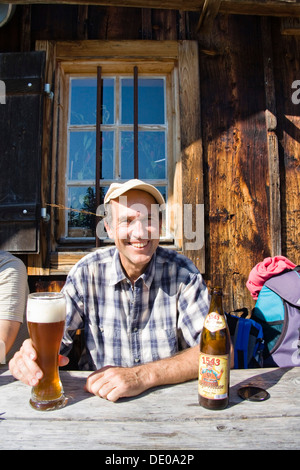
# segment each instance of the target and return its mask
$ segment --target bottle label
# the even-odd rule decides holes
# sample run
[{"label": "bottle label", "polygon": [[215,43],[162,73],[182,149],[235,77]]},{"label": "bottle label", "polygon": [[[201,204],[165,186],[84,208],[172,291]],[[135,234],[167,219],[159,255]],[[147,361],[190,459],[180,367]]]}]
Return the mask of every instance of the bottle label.
[{"label": "bottle label", "polygon": [[215,356],[205,354],[200,352],[199,363],[199,372],[198,389],[199,395],[209,399],[223,399],[228,397],[228,367],[229,355]]},{"label": "bottle label", "polygon": [[226,324],[225,317],[216,312],[210,312],[205,318],[204,323],[204,327],[208,330],[212,332],[213,332],[226,328]]}]

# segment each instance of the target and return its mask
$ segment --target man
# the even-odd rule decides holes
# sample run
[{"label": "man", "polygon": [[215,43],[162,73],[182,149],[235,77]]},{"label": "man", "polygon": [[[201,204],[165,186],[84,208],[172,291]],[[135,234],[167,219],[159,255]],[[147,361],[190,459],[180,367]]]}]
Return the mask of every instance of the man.
[{"label": "man", "polygon": [[26,337],[28,338],[28,334],[26,326],[26,322],[24,322],[26,304],[28,292],[27,276],[26,267],[22,261],[8,252],[0,250],[0,363],[4,364],[20,346]]},{"label": "man", "polygon": [[[115,247],[97,251],[88,255],[75,265],[69,274],[63,290],[67,300],[67,315],[66,328],[61,352],[65,355],[72,346],[72,339],[78,328],[84,329],[86,346],[79,363],[80,369],[95,370],[87,379],[86,390],[114,402],[121,397],[135,396],[154,386],[177,383],[196,378],[198,373],[199,337],[208,307],[208,293],[201,275],[191,261],[173,251],[158,247],[161,225],[159,206],[165,203],[159,191],[153,186],[138,180],[131,180],[123,184],[111,184],[104,201],[108,212],[106,227],[108,234],[115,242]],[[29,341],[10,363],[10,369],[15,377],[31,385],[35,385],[42,374],[35,362],[36,354]],[[61,366],[67,359],[62,358]]]}]

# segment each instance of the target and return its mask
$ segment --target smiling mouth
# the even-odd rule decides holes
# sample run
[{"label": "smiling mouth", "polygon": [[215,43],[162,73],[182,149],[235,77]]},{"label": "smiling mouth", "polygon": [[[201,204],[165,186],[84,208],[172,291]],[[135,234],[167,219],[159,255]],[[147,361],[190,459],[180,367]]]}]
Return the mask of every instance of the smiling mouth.
[{"label": "smiling mouth", "polygon": [[142,242],[134,242],[128,243],[135,248],[136,248],[140,249],[145,247],[146,246],[147,246],[149,241],[146,241]]}]

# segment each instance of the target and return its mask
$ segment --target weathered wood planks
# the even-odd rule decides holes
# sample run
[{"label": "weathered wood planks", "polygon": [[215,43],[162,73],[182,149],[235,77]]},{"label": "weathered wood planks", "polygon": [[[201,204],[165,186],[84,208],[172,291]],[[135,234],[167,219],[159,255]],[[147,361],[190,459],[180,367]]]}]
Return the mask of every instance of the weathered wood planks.
[{"label": "weathered wood planks", "polygon": [[[88,372],[61,372],[61,377],[65,392],[69,399],[67,406],[61,410],[45,413],[33,410],[29,405],[30,387],[16,381],[7,373],[0,375],[0,405],[1,449],[58,449],[148,450],[237,449],[298,449],[300,434],[299,396],[300,368],[284,369],[275,369],[231,370],[230,407],[221,411],[212,411],[206,410],[198,405],[197,388],[197,381],[171,386],[160,387],[149,391],[140,396],[112,403],[87,393],[83,389]],[[270,398],[264,402],[253,402],[242,400],[237,393],[238,389],[245,384],[251,384],[265,388],[270,394]]]}]

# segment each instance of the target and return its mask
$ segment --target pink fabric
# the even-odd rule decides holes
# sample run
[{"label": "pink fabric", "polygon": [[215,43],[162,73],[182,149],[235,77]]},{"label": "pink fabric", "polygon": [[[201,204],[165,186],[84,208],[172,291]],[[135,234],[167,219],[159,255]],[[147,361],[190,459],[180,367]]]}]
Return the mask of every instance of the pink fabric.
[{"label": "pink fabric", "polygon": [[250,292],[252,297],[256,300],[261,289],[266,281],[273,276],[279,274],[284,271],[290,269],[290,270],[294,269],[296,265],[289,260],[283,256],[267,257],[261,262],[256,265],[251,271],[248,278],[246,285]]}]

